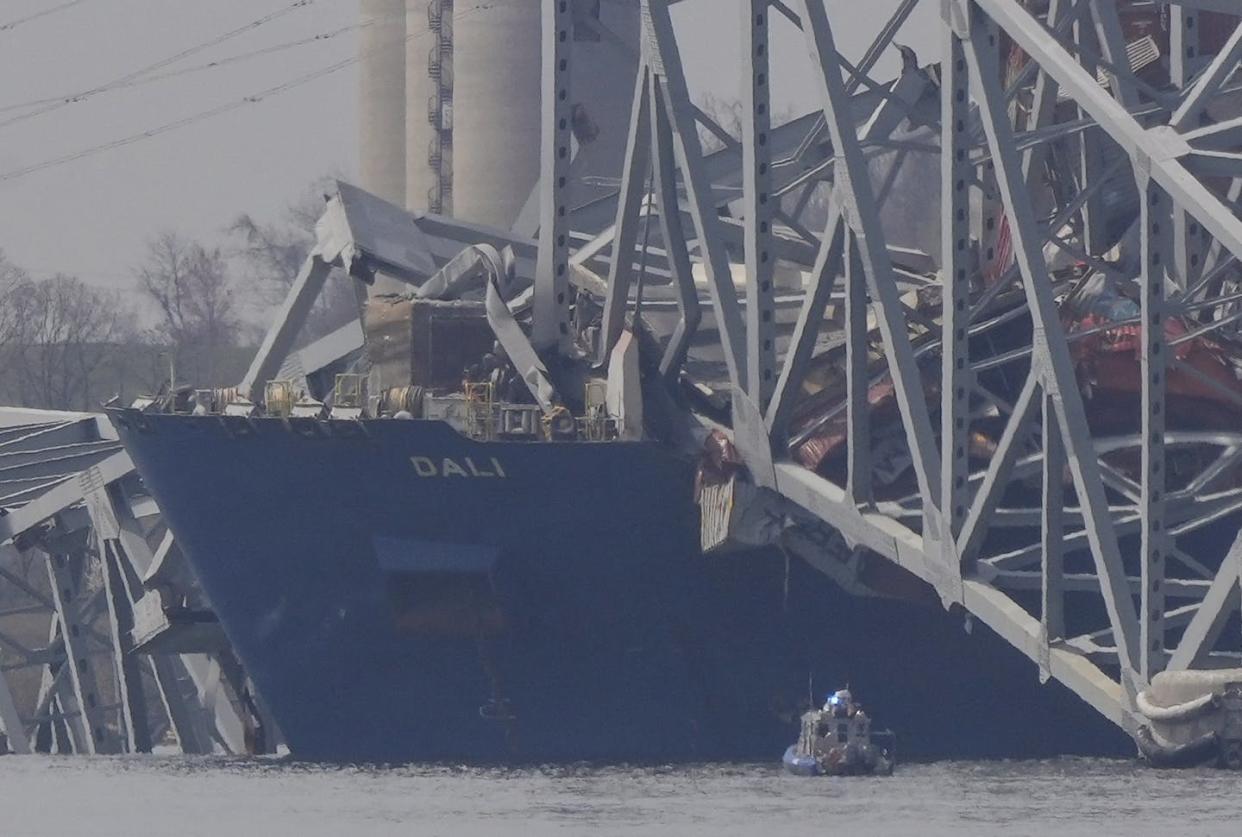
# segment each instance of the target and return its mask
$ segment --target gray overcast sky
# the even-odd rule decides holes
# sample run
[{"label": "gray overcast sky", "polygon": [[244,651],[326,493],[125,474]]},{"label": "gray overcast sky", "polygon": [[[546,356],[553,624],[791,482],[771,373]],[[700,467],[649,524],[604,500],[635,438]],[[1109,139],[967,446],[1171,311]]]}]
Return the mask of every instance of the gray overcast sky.
[{"label": "gray overcast sky", "polygon": [[[170,133],[0,184],[0,250],[39,277],[67,271],[91,282],[128,291],[132,287],[131,268],[141,261],[144,239],[165,227],[205,238],[216,236],[239,211],[273,218],[316,177],[337,171],[351,178],[356,170],[355,73],[351,67],[295,90]],[[291,5],[289,0],[83,0],[77,7],[0,33],[0,108],[97,86]],[[353,56],[358,46],[351,31],[320,43],[229,66],[103,94],[6,127],[22,110],[0,110],[0,175],[181,119],[242,98]],[[701,32],[682,41],[692,91],[710,89],[720,97],[736,96],[739,5],[736,0],[689,0],[676,8],[677,27],[696,26]],[[357,0],[315,0],[309,6],[167,69],[190,66],[350,26],[357,17]],[[841,50],[854,59],[897,4],[897,0],[828,0]],[[777,107],[790,106],[809,95],[802,55],[788,31],[778,31],[777,65],[773,72],[775,89],[791,91]],[[925,1],[899,39],[925,50],[936,4]],[[62,4],[65,0],[2,0],[0,25]],[[893,55],[883,69],[892,72]]]}]

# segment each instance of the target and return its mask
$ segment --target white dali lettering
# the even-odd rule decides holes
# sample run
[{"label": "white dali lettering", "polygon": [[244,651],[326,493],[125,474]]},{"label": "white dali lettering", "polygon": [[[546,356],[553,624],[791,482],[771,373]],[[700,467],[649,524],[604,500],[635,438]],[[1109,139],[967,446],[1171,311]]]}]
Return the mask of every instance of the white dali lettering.
[{"label": "white dali lettering", "polygon": [[477,462],[471,457],[464,457],[459,460],[449,457],[438,459],[422,456],[413,456],[410,460],[418,476],[422,478],[507,478],[507,473],[499,461],[493,457],[484,462]]}]

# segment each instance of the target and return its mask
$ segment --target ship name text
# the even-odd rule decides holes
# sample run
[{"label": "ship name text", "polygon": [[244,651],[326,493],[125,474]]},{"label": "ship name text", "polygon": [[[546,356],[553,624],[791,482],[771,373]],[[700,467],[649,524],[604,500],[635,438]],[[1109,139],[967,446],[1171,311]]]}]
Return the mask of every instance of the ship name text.
[{"label": "ship name text", "polygon": [[456,459],[449,457],[437,458],[414,456],[411,461],[417,475],[422,478],[507,478],[507,473],[499,461],[493,457],[484,462],[477,462],[471,457]]}]

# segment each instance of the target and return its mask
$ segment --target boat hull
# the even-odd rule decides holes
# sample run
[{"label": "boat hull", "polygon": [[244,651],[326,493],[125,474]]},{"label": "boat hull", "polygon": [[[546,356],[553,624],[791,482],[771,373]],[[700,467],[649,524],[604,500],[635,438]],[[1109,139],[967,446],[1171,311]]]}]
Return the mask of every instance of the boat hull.
[{"label": "boat hull", "polygon": [[783,757],[783,765],[786,771],[794,775],[803,776],[817,776],[822,775],[819,762],[811,756],[798,755],[796,745],[790,745],[786,750]]},{"label": "boat hull", "polygon": [[843,745],[838,756],[822,761],[810,755],[799,754],[796,745],[790,745],[783,754],[782,762],[786,772],[799,776],[891,776],[895,768],[894,762],[890,756],[867,744],[867,750],[852,744],[849,749]]},{"label": "boat hull", "polygon": [[[152,415],[115,411],[117,430],[193,568],[242,661],[296,757],[332,761],[660,761],[765,758],[789,740],[814,693],[846,683],[878,698],[866,708],[893,725],[911,758],[1127,753],[1128,740],[1056,684],[1041,687],[1031,665],[985,630],[966,634],[959,619],[922,605],[851,598],[810,567],[770,549],[712,558],[699,554],[692,464],[653,443],[478,443],[435,421],[323,422]],[[963,723],[925,725],[930,715]]]}]

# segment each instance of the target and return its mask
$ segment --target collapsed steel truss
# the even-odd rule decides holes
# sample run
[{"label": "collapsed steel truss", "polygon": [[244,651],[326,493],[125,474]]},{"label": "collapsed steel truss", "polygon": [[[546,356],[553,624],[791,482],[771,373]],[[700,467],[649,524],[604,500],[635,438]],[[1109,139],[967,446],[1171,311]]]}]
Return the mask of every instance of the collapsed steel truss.
[{"label": "collapsed steel truss", "polygon": [[[903,0],[856,66],[839,55],[831,26],[837,3],[743,0],[741,136],[733,136],[692,103],[670,14],[671,0],[642,0],[643,39],[624,168],[614,196],[570,206],[567,92],[572,72],[568,3],[550,3],[545,14],[545,103],[540,245],[429,215],[415,219],[421,248],[385,249],[395,235],[410,235],[407,216],[390,206],[373,242],[349,226],[344,197],[340,230],[313,253],[241,389],[255,403],[287,357],[304,316],[330,269],[362,256],[402,275],[425,279],[472,243],[512,247],[518,276],[533,287],[532,343],[545,354],[574,352],[571,276],[579,265],[607,274],[598,356],[602,361],[636,315],[670,317],[658,369],[671,385],[714,364],[722,371],[707,383],[731,397],[732,436],[753,477],[797,517],[818,519],[926,581],[947,605],[970,613],[1131,734],[1141,722],[1137,697],[1161,671],[1238,665],[1238,647],[1223,631],[1239,609],[1242,538],[1232,541],[1242,509],[1242,427],[1183,428],[1168,418],[1186,381],[1235,409],[1242,394],[1191,363],[1183,352],[1201,341],[1232,343],[1241,320],[1242,107],[1234,73],[1242,56],[1241,13],[1230,0],[1199,0],[1169,6],[1168,84],[1154,85],[1137,67],[1120,19],[1121,0]],[[125,622],[122,577],[154,562],[125,510],[127,464],[112,450],[79,480],[60,479],[0,522],[0,542],[38,529],[44,541],[79,508],[91,515],[116,624]],[[1079,349],[1092,338],[1126,332],[1137,341],[1137,386],[1124,433],[1093,423]],[[878,154],[932,154],[938,167],[935,241],[913,249],[884,214],[895,187],[872,167]],[[798,29],[817,83],[817,110],[778,127],[772,123],[771,30],[783,19]],[[796,452],[812,432],[804,409],[826,357],[841,369],[841,397],[819,421],[844,417],[844,466],[831,473],[798,460]],[[938,8],[943,61],[928,69],[908,60],[896,82],[880,85],[868,75],[920,1]],[[1095,325],[1067,321],[1067,299],[1095,277],[1111,282],[1135,303],[1132,314]],[[75,718],[85,697],[77,684],[55,711],[18,719],[0,677],[0,721],[24,730],[34,721]],[[1134,229],[1119,238],[1109,232],[1107,195],[1127,183],[1138,201]],[[1213,55],[1200,49],[1200,10],[1219,12],[1235,31]],[[879,479],[895,440],[909,464],[906,484]],[[808,220],[814,196],[828,194],[827,220],[817,234]],[[334,358],[357,348],[361,332],[332,337]],[[782,264],[805,277],[794,291],[776,280]],[[892,419],[875,408],[879,391],[890,394]],[[52,639],[47,652],[58,661],[76,660]],[[745,265],[742,294],[734,285],[732,265]],[[897,135],[912,123],[925,126],[926,136]],[[62,663],[63,683],[85,681]],[[63,625],[69,609],[49,600]],[[416,249],[426,263],[402,263]],[[720,147],[706,152],[701,131]]]},{"label": "collapsed steel truss", "polygon": [[[692,105],[667,0],[642,0],[643,45],[626,160],[613,225],[591,237],[574,258],[606,264],[609,280],[600,356],[605,358],[627,322],[637,273],[658,263],[673,286],[680,322],[667,341],[661,371],[675,381],[704,319],[692,274],[692,253],[705,273],[715,334],[732,396],[733,438],[756,481],[933,585],[947,606],[962,606],[1123,729],[1136,731],[1136,697],[1159,671],[1237,665],[1236,642],[1218,648],[1223,626],[1238,609],[1242,538],[1225,554],[1190,540],[1214,524],[1235,532],[1242,492],[1228,477],[1242,456],[1238,432],[1186,432],[1166,427],[1170,377],[1193,381],[1236,409],[1242,397],[1187,362],[1178,349],[1196,340],[1232,341],[1240,319],[1237,259],[1242,253],[1242,121],[1231,79],[1242,57],[1242,27],[1236,17],[1216,19],[1237,28],[1214,56],[1199,49],[1199,11],[1242,14],[1234,3],[1202,0],[1170,6],[1169,87],[1157,89],[1131,64],[1116,0],[923,0],[939,6],[943,59],[939,65],[940,257],[930,283],[940,288],[941,308],[930,322],[904,296],[914,285],[883,222],[867,156],[912,109],[901,92],[925,72],[911,65],[893,86],[876,84],[866,74],[918,2],[903,1],[857,68],[840,57],[825,3],[745,0],[741,137],[731,137]],[[829,319],[844,341],[848,452],[844,478],[832,480],[792,460],[793,417]],[[1111,436],[1092,429],[1072,346],[1096,333],[1137,330],[1141,381],[1134,432]],[[790,144],[771,124],[770,32],[779,14],[799,29],[816,78],[821,115],[786,126],[803,139],[789,156],[773,152]],[[1094,273],[1119,282],[1137,299],[1138,315],[1072,334],[1060,308],[1068,289],[1048,265],[1058,250],[1069,253],[1087,278]],[[873,490],[870,391],[880,377],[891,383],[917,490],[903,497],[878,498]],[[773,266],[779,258],[799,262],[786,242],[791,232],[814,253],[793,333],[778,328]],[[1105,238],[1102,192],[1122,179],[1132,179],[1141,207],[1133,246]],[[823,181],[832,192],[828,224],[812,237],[786,195]],[[741,167],[741,197],[714,192],[725,178],[701,146],[700,127],[720,138]],[[985,351],[983,338],[1016,316],[1029,322],[1029,340],[1002,352]],[[971,452],[973,430],[987,413],[1004,426],[986,463]],[[536,313],[551,314],[564,291],[551,274],[536,283]],[[1043,178],[1053,151],[1076,168],[1051,196]],[[880,93],[872,113],[859,113],[851,93],[863,85]],[[559,217],[555,178],[544,181],[545,220]],[[729,249],[746,266],[744,295],[731,282]],[[663,250],[639,244],[654,215]],[[549,129],[544,161],[556,159],[560,137]],[[545,241],[565,241],[560,224],[545,227]],[[994,387],[995,371],[1005,370],[1010,392]],[[1195,450],[1193,474],[1178,455]],[[997,300],[1009,295],[1009,314],[998,315]],[[565,73],[564,55],[548,62]]]},{"label": "collapsed steel truss", "polygon": [[138,646],[151,632],[152,618],[165,628],[163,608],[172,606],[186,579],[177,577],[178,553],[153,501],[141,490],[134,468],[107,419],[101,415],[6,409],[0,409],[0,595],[0,725],[8,751],[20,754],[38,751],[85,754],[149,752],[169,733],[184,753],[247,752],[247,715],[241,671],[221,635],[211,642],[183,643],[179,649],[142,650]]}]

